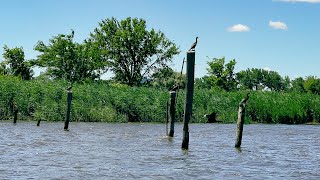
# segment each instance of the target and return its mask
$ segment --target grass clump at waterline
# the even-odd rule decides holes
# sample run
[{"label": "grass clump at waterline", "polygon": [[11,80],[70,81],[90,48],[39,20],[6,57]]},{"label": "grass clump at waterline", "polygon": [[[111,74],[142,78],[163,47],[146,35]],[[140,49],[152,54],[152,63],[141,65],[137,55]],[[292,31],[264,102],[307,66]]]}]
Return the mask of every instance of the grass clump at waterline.
[{"label": "grass clump at waterline", "polygon": [[[165,122],[166,112],[166,105],[169,98],[169,91],[144,87],[130,87],[125,85],[108,83],[104,81],[97,81],[78,84],[73,84],[73,96],[71,113],[72,121],[93,122]],[[5,76],[0,76],[0,120],[12,119],[14,108],[17,107],[19,111],[19,120],[33,120],[62,121],[65,119],[66,107],[66,92],[67,82],[47,79],[37,79],[29,81],[24,81],[17,78]],[[319,96],[311,94],[303,93],[265,92],[257,91],[251,93],[247,105],[245,118],[247,123],[255,122],[260,123],[277,123],[298,124],[312,122],[320,122],[320,100]],[[208,120],[202,117],[215,111],[218,115],[217,119],[225,123],[235,123],[237,119],[238,104],[247,92],[228,92],[200,89],[195,89],[193,104],[193,114],[191,122],[196,123],[204,123]],[[176,119],[181,122],[183,119],[183,115],[185,92],[181,89],[178,93],[176,109]]]}]

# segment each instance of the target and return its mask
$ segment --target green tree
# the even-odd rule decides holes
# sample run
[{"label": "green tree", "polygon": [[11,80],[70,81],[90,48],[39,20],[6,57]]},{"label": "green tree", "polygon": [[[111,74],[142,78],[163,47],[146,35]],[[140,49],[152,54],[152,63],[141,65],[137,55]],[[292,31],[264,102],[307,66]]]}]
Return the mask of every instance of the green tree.
[{"label": "green tree", "polygon": [[7,73],[6,63],[5,62],[1,62],[0,65],[0,75],[6,75]]},{"label": "green tree", "polygon": [[[0,66],[2,66],[1,69],[3,69],[3,73],[7,73],[12,75],[15,76],[19,76],[24,80],[29,80],[32,78],[33,74],[33,72],[31,68],[30,62],[26,61],[24,51],[22,47],[19,48],[17,47],[11,49],[7,46],[5,44],[4,49],[4,51],[3,56],[5,60],[5,62]],[[6,69],[6,65],[9,65],[9,69]]]},{"label": "green tree", "polygon": [[280,76],[278,72],[274,71],[268,71],[263,69],[253,68],[251,69],[246,69],[248,70],[238,72],[236,76],[237,77],[237,81],[239,84],[240,88],[244,89],[257,90],[261,90],[267,88],[271,89],[269,90],[276,91],[285,90],[285,88],[290,86],[290,78],[289,80],[288,78],[284,79]]},{"label": "green tree", "polygon": [[286,91],[290,91],[292,88],[292,84],[290,79],[289,76],[285,76],[283,80],[284,90]]},{"label": "green tree", "polygon": [[166,67],[156,71],[152,76],[151,78],[152,82],[152,86],[158,88],[164,88],[169,90],[173,88],[175,86],[180,86],[178,87],[182,89],[185,87],[186,83],[186,78],[185,74],[181,74],[180,72],[175,72],[172,68],[168,67]]},{"label": "green tree", "polygon": [[114,79],[120,82],[131,86],[135,85],[139,85],[142,79],[147,77],[151,77],[154,72],[168,65],[167,63],[171,61],[174,55],[178,54],[179,51],[176,45],[168,39],[165,36],[161,31],[156,32],[153,28],[149,32],[146,28],[146,21],[142,19],[133,18],[129,18],[119,21],[114,18],[104,20],[99,23],[99,27],[94,30],[94,33],[91,33],[91,40],[99,45],[96,45],[103,51],[101,55],[110,66],[111,70],[115,75]]},{"label": "green tree", "polygon": [[265,87],[267,87],[271,89],[271,91],[279,91],[284,90],[284,81],[282,77],[280,76],[278,72],[274,71],[272,71],[262,70],[264,79],[263,78],[263,83]]},{"label": "green tree", "polygon": [[34,48],[41,53],[35,61],[35,64],[41,67],[46,67],[48,75],[54,78],[60,79],[64,79],[71,82],[80,81],[87,79],[94,79],[99,77],[104,72],[105,65],[101,63],[98,50],[95,45],[90,41],[86,41],[82,44],[74,43],[74,31],[72,31],[71,34],[63,35],[65,34],[60,34],[56,36],[49,40],[49,44],[47,46],[40,40]]},{"label": "green tree", "polygon": [[200,78],[195,78],[195,87],[199,89],[210,89],[212,88],[212,84],[211,84],[209,76],[206,75]]},{"label": "green tree", "polygon": [[292,80],[292,91],[297,92],[306,92],[304,86],[305,80],[301,77],[297,77],[299,78],[294,78],[296,79]]},{"label": "green tree", "polygon": [[248,89],[252,90],[254,86],[253,81],[252,83],[251,70],[249,69],[245,70],[243,70],[238,72],[237,74],[236,72],[236,79],[240,89]]},{"label": "green tree", "polygon": [[266,74],[265,70],[256,68],[252,68],[244,71],[241,71],[237,73],[237,79],[239,83],[239,85],[242,89],[257,90],[261,90],[265,88],[265,83],[264,85],[265,79],[265,74]]},{"label": "green tree", "polygon": [[312,76],[308,76],[305,81],[304,84],[304,88],[307,92],[316,94],[320,94],[320,79],[316,78],[318,77]]},{"label": "green tree", "polygon": [[234,59],[229,62],[226,65],[224,56],[223,58],[215,58],[211,61],[210,61],[206,63],[210,66],[207,68],[208,74],[208,79],[207,79],[211,86],[214,86],[218,87],[227,91],[231,91],[236,89],[236,82],[234,70],[234,65],[235,67],[236,62]]}]

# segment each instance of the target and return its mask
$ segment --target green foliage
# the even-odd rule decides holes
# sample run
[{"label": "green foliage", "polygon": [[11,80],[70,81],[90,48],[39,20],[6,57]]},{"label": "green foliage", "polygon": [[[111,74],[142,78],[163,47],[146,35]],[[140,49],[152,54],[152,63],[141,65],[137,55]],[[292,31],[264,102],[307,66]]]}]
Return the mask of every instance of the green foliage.
[{"label": "green foliage", "polygon": [[8,71],[6,67],[6,62],[1,62],[0,65],[0,75],[4,75],[8,74]]},{"label": "green foliage", "polygon": [[262,90],[267,88],[271,90],[272,91],[278,91],[285,90],[290,87],[290,79],[288,79],[288,77],[284,79],[280,76],[278,72],[265,70],[263,69],[251,68],[253,69],[249,69],[242,71],[238,72],[236,76],[237,77],[237,81],[239,84],[240,89],[255,90]]},{"label": "green foliage", "polygon": [[152,75],[151,80],[151,86],[155,88],[171,90],[175,85],[177,85],[182,89],[184,89],[186,84],[186,75],[178,72],[174,72],[170,67],[164,67],[166,68],[159,69]]},{"label": "green foliage", "polygon": [[317,78],[313,76],[308,76],[310,77],[307,77],[304,83],[304,88],[307,92],[316,94],[320,94],[320,79]]},{"label": "green foliage", "polygon": [[[88,82],[73,84],[73,96],[71,113],[72,121],[109,122],[165,122],[166,104],[169,99],[169,94],[167,90],[163,90],[143,87],[132,87],[121,84],[112,84],[104,81]],[[66,106],[66,98],[67,94],[65,89],[68,85],[68,81],[59,81],[41,78],[29,81],[24,81],[18,78],[7,76],[0,76],[0,120],[11,119],[13,116],[13,108],[15,104],[19,110],[19,119],[26,119],[54,121],[63,121],[65,118]],[[246,115],[246,122],[271,123],[281,123],[296,124],[310,122],[320,122],[320,97],[311,93],[281,92],[271,92],[255,91],[250,93],[250,97],[247,104]],[[235,123],[237,119],[237,114],[239,103],[246,93],[242,91],[238,92],[233,92],[219,91],[204,89],[196,89],[194,95],[193,114],[191,122],[198,122],[203,123],[207,121],[203,116],[214,112],[218,114],[217,118],[225,123]],[[182,122],[183,118],[185,91],[179,91],[177,101],[176,117],[177,121]]]},{"label": "green foliage", "polygon": [[165,37],[165,35],[160,31],[156,32],[153,28],[149,32],[146,28],[146,21],[142,19],[133,18],[129,18],[119,21],[114,18],[106,19],[99,23],[99,27],[95,29],[91,36],[90,40],[98,45],[97,46],[104,50],[101,55],[104,59],[109,64],[112,71],[115,75],[114,79],[121,83],[127,84],[131,86],[140,84],[141,80],[146,77],[150,77],[157,69],[167,67],[167,63],[170,62],[174,55],[178,54],[179,51],[175,44]]},{"label": "green foliage", "polygon": [[304,86],[305,80],[301,77],[299,77],[291,81],[292,86],[291,90],[295,92],[302,92],[300,93],[306,92]]},{"label": "green foliage", "polygon": [[210,89],[213,87],[210,85],[209,76],[206,75],[200,78],[195,78],[195,89]]},{"label": "green foliage", "polygon": [[[1,64],[1,66],[0,70],[1,74],[9,74],[14,76],[18,76],[25,80],[29,80],[31,79],[33,75],[33,71],[31,70],[31,66],[29,62],[25,61],[25,57],[23,48],[22,47],[18,48],[19,47],[13,48],[11,49],[6,46],[4,46],[4,51],[3,56],[5,60],[5,62]],[[6,69],[6,65],[9,65],[9,69]]]},{"label": "green foliage", "polygon": [[78,82],[83,81],[87,79],[94,79],[100,77],[101,74],[105,72],[105,64],[101,62],[98,51],[95,45],[90,41],[86,41],[82,44],[75,43],[73,40],[74,38],[74,31],[72,31],[71,34],[66,35],[62,34],[55,36],[49,40],[49,44],[45,45],[42,41],[39,41],[35,47],[35,50],[39,51],[40,55],[38,56],[37,60],[34,61],[35,65],[42,67],[47,67],[47,74],[52,77],[56,79],[63,79],[72,82]]},{"label": "green foliage", "polygon": [[207,68],[208,74],[208,79],[206,79],[211,86],[215,86],[227,91],[231,91],[236,89],[236,83],[234,71],[234,67],[236,63],[236,61],[235,60],[231,60],[229,63],[225,64],[225,59],[224,57],[219,59],[215,58],[211,61],[210,61],[206,63],[210,66]]}]

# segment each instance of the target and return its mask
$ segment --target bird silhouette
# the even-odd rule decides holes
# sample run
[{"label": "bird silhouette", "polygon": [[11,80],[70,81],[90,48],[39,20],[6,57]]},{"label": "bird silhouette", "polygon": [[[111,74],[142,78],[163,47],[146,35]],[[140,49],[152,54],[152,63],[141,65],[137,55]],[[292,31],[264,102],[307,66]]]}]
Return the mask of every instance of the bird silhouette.
[{"label": "bird silhouette", "polygon": [[197,41],[198,37],[196,37],[196,41],[194,42],[189,50],[190,51],[195,51],[195,48],[197,44]]},{"label": "bird silhouette", "polygon": [[217,118],[217,114],[218,113],[214,112],[210,114],[205,114],[204,117],[207,118],[207,123],[212,123],[223,122],[216,119]]},{"label": "bird silhouette", "polygon": [[70,86],[65,90],[70,91],[72,90],[72,86]]},{"label": "bird silhouette", "polygon": [[177,86],[176,84],[174,87],[169,90],[172,91],[177,91],[179,88],[178,84]]}]

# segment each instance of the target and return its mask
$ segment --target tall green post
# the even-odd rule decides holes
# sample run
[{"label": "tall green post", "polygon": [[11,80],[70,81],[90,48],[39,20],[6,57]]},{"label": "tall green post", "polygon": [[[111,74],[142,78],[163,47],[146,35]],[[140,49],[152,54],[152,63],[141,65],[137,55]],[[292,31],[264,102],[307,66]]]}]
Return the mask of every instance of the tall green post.
[{"label": "tall green post", "polygon": [[174,130],[175,116],[175,112],[176,108],[175,110],[176,98],[176,93],[177,95],[176,91],[171,91],[170,94],[170,102],[169,117],[170,129],[169,133],[169,137],[173,137],[174,135]]},{"label": "tall green post", "polygon": [[66,118],[65,123],[64,130],[68,130],[68,128],[70,120],[71,105],[72,97],[72,92],[71,88],[66,92],[68,92],[67,97],[67,103]]},{"label": "tall green post", "polygon": [[182,149],[188,149],[189,143],[189,122],[191,118],[192,114],[192,108],[194,89],[194,79],[195,59],[195,52],[193,51],[188,51],[187,54],[187,67],[186,71],[187,81],[186,87],[187,86],[186,98],[185,105],[184,114],[184,118],[183,125],[184,123],[183,130],[183,134]]}]

